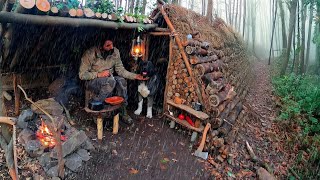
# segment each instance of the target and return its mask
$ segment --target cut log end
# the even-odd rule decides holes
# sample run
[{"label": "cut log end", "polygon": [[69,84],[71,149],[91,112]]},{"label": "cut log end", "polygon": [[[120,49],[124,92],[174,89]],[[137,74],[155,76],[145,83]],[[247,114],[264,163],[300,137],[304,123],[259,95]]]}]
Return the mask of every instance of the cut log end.
[{"label": "cut log end", "polygon": [[36,3],[36,5],[37,9],[43,12],[48,12],[49,11],[51,7],[49,2],[46,0],[37,0]]},{"label": "cut log end", "polygon": [[22,7],[26,9],[32,9],[35,5],[35,3],[36,5],[35,0],[20,0],[19,2]]},{"label": "cut log end", "polygon": [[69,16],[72,17],[76,17],[77,13],[78,12],[74,9],[70,9],[69,12]]}]

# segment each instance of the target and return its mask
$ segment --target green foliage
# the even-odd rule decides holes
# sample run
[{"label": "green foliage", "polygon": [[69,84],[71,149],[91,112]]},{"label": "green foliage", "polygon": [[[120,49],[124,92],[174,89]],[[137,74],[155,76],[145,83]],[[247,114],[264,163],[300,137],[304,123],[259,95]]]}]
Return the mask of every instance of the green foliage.
[{"label": "green foliage", "polygon": [[[319,179],[320,173],[320,124],[320,79],[318,76],[304,75],[299,75],[289,74],[291,75],[280,77],[276,77],[272,80],[275,95],[281,98],[281,108],[279,118],[280,120],[285,121],[299,125],[302,131],[297,131],[295,144],[299,147],[299,154],[297,155],[294,169],[303,179],[307,177],[314,179]],[[304,155],[308,153],[308,157]]]},{"label": "green foliage", "polygon": [[103,1],[99,1],[95,6],[97,8],[94,8],[94,11],[97,12],[110,14],[112,13],[116,13],[116,11],[115,6],[111,0],[101,0]]},{"label": "green foliage", "polygon": [[80,3],[78,0],[67,0],[66,3],[66,4],[68,8],[68,9],[72,9],[73,8],[77,9]]}]

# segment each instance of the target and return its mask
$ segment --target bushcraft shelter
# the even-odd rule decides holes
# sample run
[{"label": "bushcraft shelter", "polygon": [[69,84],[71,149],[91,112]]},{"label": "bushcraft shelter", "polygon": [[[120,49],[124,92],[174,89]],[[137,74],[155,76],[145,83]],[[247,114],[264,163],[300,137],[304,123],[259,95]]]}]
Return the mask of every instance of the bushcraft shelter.
[{"label": "bushcraft shelter", "polygon": [[[229,26],[221,19],[217,17],[211,22],[206,18],[194,12],[178,6],[159,4],[157,9],[152,13],[153,23],[149,24],[122,22],[117,22],[103,19],[62,17],[37,14],[33,11],[24,11],[18,8],[16,12],[0,11],[0,21],[3,26],[1,36],[2,41],[1,52],[1,77],[0,86],[2,91],[14,90],[16,96],[15,107],[16,116],[19,112],[19,92],[16,85],[20,84],[25,88],[46,87],[60,75],[72,74],[77,77],[83,51],[108,39],[112,39],[115,45],[120,51],[122,60],[127,70],[131,70],[132,64],[136,64],[130,54],[132,40],[139,34],[138,27],[143,28],[143,38],[146,43],[146,58],[153,62],[161,72],[163,87],[155,101],[163,107],[163,113],[172,121],[180,124],[196,132],[202,132],[206,123],[210,122],[213,128],[223,135],[227,135],[242,109],[242,103],[248,91],[248,85],[251,80],[250,65],[242,38]],[[135,107],[136,98],[135,83],[130,83],[133,88],[129,88],[129,102]],[[177,116],[182,113],[190,116],[192,122],[178,120]],[[200,109],[195,110],[197,104]]]}]

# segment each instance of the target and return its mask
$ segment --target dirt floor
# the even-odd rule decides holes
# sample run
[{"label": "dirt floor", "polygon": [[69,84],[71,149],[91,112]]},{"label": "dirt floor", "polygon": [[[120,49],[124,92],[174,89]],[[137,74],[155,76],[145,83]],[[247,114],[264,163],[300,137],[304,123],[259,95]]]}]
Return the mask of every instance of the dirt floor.
[{"label": "dirt floor", "polygon": [[[66,179],[201,179],[206,177],[201,163],[192,154],[193,149],[192,145],[189,141],[188,135],[180,130],[174,130],[170,129],[168,123],[161,118],[148,119],[144,118],[137,118],[133,127],[129,127],[123,124],[118,135],[112,135],[111,129],[105,132],[103,141],[100,145],[97,141],[93,141],[97,151],[91,154],[93,158],[83,166],[80,172]],[[92,139],[96,139],[95,128],[91,126],[88,134]]]},{"label": "dirt floor", "polygon": [[[198,143],[190,143],[190,132],[178,126],[174,129],[169,128],[169,122],[160,117],[149,119],[142,117],[135,117],[135,126],[130,127],[121,123],[118,135],[112,135],[111,128],[105,127],[104,132],[104,139],[100,145],[96,140],[96,125],[92,120],[83,110],[70,113],[75,115],[75,126],[79,129],[83,129],[92,140],[97,150],[91,153],[92,158],[82,166],[79,173],[69,174],[66,179],[159,179],[257,179],[256,170],[259,166],[251,161],[245,145],[246,140],[250,144],[258,157],[270,166],[276,176],[280,179],[286,178],[288,173],[288,168],[291,163],[294,154],[290,155],[284,145],[284,136],[277,124],[273,122],[276,115],[272,99],[272,93],[269,68],[265,62],[257,60],[254,65],[255,78],[250,91],[244,104],[246,117],[238,122],[233,126],[237,131],[237,135],[235,141],[230,147],[230,153],[228,158],[224,162],[219,162],[214,166],[208,162],[195,157],[191,154],[196,150]],[[5,161],[0,163],[0,177],[4,179],[9,175],[5,173]],[[34,170],[26,169],[20,170],[21,173],[28,172],[26,176],[31,177]],[[74,104],[79,107],[81,104]],[[3,159],[3,153],[0,153]]]}]

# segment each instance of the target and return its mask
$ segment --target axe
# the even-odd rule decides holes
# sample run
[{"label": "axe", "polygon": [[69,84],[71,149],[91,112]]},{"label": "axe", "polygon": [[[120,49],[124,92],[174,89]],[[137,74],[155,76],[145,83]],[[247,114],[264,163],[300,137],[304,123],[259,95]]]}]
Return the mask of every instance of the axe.
[{"label": "axe", "polygon": [[211,124],[209,123],[207,123],[204,130],[200,145],[199,146],[195,152],[194,155],[201,158],[206,160],[208,157],[208,152],[202,152],[205,144],[206,136],[208,131],[211,126]]}]

